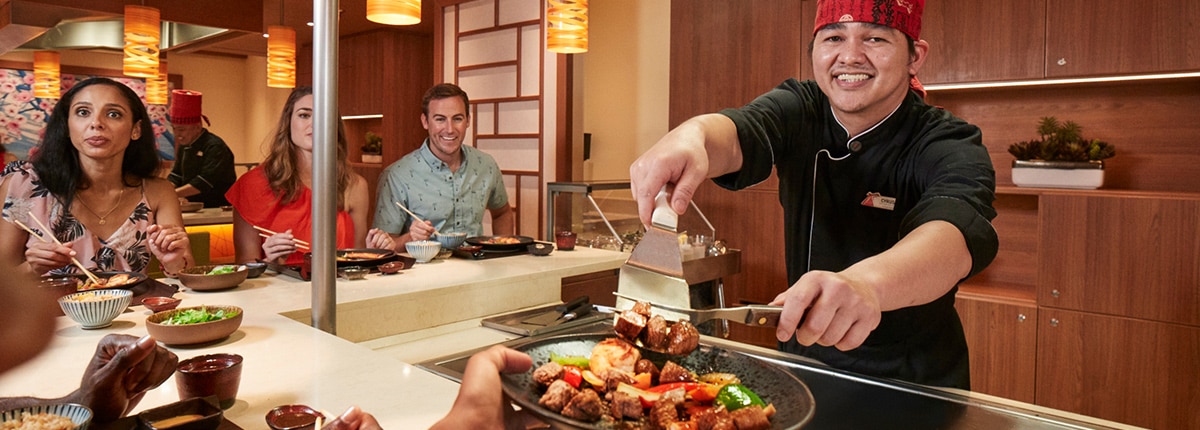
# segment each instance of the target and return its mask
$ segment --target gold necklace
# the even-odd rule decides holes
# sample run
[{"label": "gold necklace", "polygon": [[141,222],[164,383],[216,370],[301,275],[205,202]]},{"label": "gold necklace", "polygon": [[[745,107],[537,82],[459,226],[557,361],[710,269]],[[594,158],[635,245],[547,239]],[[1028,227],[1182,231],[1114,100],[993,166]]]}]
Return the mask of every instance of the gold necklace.
[{"label": "gold necklace", "polygon": [[76,199],[87,211],[91,213],[99,219],[99,224],[103,226],[106,222],[106,218],[110,215],[120,206],[123,196],[126,187],[122,186],[118,199],[116,204],[102,216],[98,214],[93,210],[84,202],[82,198],[78,198]]}]

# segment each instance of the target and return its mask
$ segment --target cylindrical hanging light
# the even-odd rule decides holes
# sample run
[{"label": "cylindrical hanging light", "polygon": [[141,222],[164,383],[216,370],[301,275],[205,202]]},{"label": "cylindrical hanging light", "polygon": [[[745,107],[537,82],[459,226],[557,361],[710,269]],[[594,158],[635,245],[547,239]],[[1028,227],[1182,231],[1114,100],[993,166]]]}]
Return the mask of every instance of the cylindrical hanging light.
[{"label": "cylindrical hanging light", "polygon": [[289,26],[268,26],[267,86],[278,88],[294,88],[296,77],[296,60],[295,31]]},{"label": "cylindrical hanging light", "polygon": [[156,77],[159,72],[160,16],[159,10],[155,8],[135,5],[126,5],[124,21],[124,52],[123,73],[127,76],[146,78]]},{"label": "cylindrical hanging light", "polygon": [[167,64],[167,61],[160,61],[159,73],[155,78],[146,78],[146,100],[148,104],[155,104],[164,105],[168,104]]},{"label": "cylindrical hanging light", "polygon": [[546,42],[548,51],[567,54],[588,52],[588,0],[547,0],[547,17]]},{"label": "cylindrical hanging light", "polygon": [[381,24],[392,25],[411,25],[420,23],[421,19],[421,0],[367,0],[366,4],[367,12],[366,16],[368,20]]},{"label": "cylindrical hanging light", "polygon": [[53,51],[38,51],[34,53],[34,73],[35,77],[34,92],[35,97],[42,98],[59,98],[61,85],[60,82],[60,53]]}]

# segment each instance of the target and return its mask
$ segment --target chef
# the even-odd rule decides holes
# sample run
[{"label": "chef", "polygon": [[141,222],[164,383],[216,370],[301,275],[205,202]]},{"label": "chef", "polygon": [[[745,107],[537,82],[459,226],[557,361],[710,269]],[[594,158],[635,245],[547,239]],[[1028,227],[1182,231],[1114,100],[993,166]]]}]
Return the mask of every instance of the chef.
[{"label": "chef", "polygon": [[176,158],[169,180],[175,185],[178,196],[193,202],[203,202],[205,207],[217,207],[229,205],[224,195],[236,180],[235,166],[233,153],[222,139],[209,131],[201,125],[201,118],[207,123],[207,117],[202,114],[202,92],[187,90],[173,90],[170,119],[174,129],[176,148]]},{"label": "chef", "polygon": [[672,189],[670,205],[681,214],[705,177],[728,189],[742,189],[764,181],[775,171],[779,179],[779,200],[784,210],[787,271],[790,285],[771,302],[784,308],[776,333],[781,350],[817,359],[835,367],[864,374],[932,385],[969,389],[969,364],[964,333],[953,303],[958,282],[983,270],[997,254],[998,238],[992,227],[995,174],[978,128],[926,102],[916,76],[927,55],[930,45],[919,37],[924,0],[819,0],[811,49],[814,80],[789,79],[742,107],[693,117],[671,131],[631,165],[631,183],[642,221],[649,224],[655,194],[666,184]]}]

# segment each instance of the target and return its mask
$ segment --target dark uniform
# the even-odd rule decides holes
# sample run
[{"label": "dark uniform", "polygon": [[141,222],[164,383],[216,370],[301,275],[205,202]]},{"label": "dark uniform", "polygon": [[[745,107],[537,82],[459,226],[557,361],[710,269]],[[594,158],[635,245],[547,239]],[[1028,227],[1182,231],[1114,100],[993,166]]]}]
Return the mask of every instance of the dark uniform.
[{"label": "dark uniform", "polygon": [[200,194],[189,196],[188,200],[194,202],[203,202],[206,208],[230,205],[224,195],[236,180],[236,176],[233,153],[221,138],[205,129],[196,141],[177,150],[177,156],[169,180],[177,187],[189,184],[198,189]]},{"label": "dark uniform", "polygon": [[[989,221],[994,218],[994,171],[979,129],[939,108],[929,106],[912,91],[895,112],[876,126],[852,139],[834,117],[828,99],[815,82],[790,79],[742,108],[721,111],[736,124],[744,159],[742,170],[714,179],[717,184],[730,189],[745,188],[768,178],[774,167],[780,180],[779,198],[784,211],[789,286],[810,270],[840,271],[864,259],[886,251],[912,230],[927,222],[941,219],[956,226],[965,238],[973,263],[969,277],[983,270],[996,255],[999,240]],[[882,321],[859,348],[845,352],[815,344],[808,348],[792,340],[779,344],[781,350],[814,358],[834,367],[869,375],[899,379],[924,384],[969,389],[969,367],[965,337],[953,303],[957,286],[931,303],[881,313]]]}]

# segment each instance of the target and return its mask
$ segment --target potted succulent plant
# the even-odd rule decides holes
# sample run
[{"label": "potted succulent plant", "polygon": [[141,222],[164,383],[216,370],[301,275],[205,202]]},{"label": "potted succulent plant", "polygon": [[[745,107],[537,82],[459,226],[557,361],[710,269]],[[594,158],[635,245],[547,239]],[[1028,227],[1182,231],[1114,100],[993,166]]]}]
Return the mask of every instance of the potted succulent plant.
[{"label": "potted succulent plant", "polygon": [[1008,152],[1016,158],[1013,162],[1013,183],[1018,186],[1094,189],[1103,185],[1104,171],[1104,160],[1115,155],[1115,147],[1106,142],[1095,139],[1086,139],[1082,137],[1082,127],[1075,122],[1069,121],[1060,123],[1055,117],[1042,117],[1038,127],[1039,139],[1014,143],[1008,148]]},{"label": "potted succulent plant", "polygon": [[361,147],[362,151],[362,161],[365,163],[382,163],[382,137],[368,130],[365,135],[365,139],[366,143]]}]

